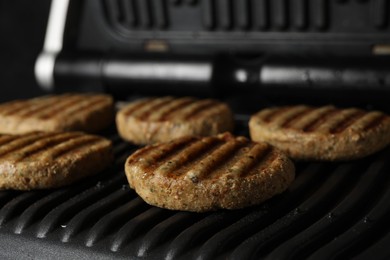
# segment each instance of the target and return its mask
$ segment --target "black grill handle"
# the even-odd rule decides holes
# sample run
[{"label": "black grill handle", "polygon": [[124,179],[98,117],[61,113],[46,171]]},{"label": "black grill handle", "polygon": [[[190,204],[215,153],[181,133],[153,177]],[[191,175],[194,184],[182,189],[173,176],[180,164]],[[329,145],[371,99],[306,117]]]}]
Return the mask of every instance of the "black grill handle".
[{"label": "black grill handle", "polygon": [[54,72],[55,89],[61,92],[79,90],[104,90],[108,92],[126,95],[137,93],[152,95],[166,94],[207,96],[240,93],[244,92],[291,91],[291,89],[304,92],[308,95],[318,91],[333,91],[338,90],[349,91],[390,93],[390,59],[386,57],[335,59],[314,58],[310,59],[296,58],[277,58],[248,56],[242,57],[238,56],[188,57],[176,57],[159,55],[147,56],[131,56],[127,57],[88,55],[60,55],[56,61]]}]

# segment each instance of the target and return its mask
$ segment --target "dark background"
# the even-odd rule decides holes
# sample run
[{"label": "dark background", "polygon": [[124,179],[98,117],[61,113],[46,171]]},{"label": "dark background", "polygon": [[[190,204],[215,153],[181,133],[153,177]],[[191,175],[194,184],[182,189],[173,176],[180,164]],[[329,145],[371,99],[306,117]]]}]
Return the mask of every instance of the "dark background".
[{"label": "dark background", "polygon": [[50,5],[50,0],[0,0],[0,102],[11,100],[17,98],[25,98],[45,94],[45,92],[39,88],[35,80],[34,73],[34,67],[35,61],[43,46],[44,38]]}]

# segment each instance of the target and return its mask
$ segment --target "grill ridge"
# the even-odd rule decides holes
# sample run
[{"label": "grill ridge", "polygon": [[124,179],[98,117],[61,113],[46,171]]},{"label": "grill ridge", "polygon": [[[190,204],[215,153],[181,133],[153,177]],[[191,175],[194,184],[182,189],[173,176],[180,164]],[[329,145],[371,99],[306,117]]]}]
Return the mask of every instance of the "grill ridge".
[{"label": "grill ridge", "polygon": [[122,183],[124,179],[124,175],[116,175],[101,188],[96,187],[92,187],[73,197],[67,201],[61,204],[52,210],[46,215],[44,216],[42,220],[38,225],[36,233],[36,237],[40,238],[44,238],[53,230],[60,225],[60,222],[65,222],[71,218],[73,214],[77,214],[82,208],[94,201],[107,195],[108,193],[113,191],[116,187]]},{"label": "grill ridge", "polygon": [[131,214],[139,214],[141,210],[145,211],[145,203],[139,197],[135,197],[135,198],[113,211],[105,215],[97,222],[95,224],[88,232],[85,244],[87,247],[91,247],[106,235],[111,232],[117,231],[118,227],[123,225],[126,220],[126,216],[128,216]]},{"label": "grill ridge", "polygon": [[28,207],[19,216],[14,228],[14,234],[20,234],[27,228],[40,216],[44,215],[47,210],[53,206],[57,204],[61,203],[67,199],[70,193],[69,189],[64,189],[66,190],[61,189],[35,202]]},{"label": "grill ridge", "polygon": [[139,236],[141,232],[146,230],[156,223],[156,222],[160,222],[168,217],[174,213],[162,209],[153,207],[148,209],[143,212],[135,217],[129,220],[126,224],[121,227],[114,237],[111,244],[111,251],[115,252],[121,250],[124,246],[124,244],[127,244],[138,236]]},{"label": "grill ridge", "polygon": [[262,244],[255,249],[259,255],[264,256],[270,253],[273,254],[273,249],[296,236],[301,231],[295,227],[300,227],[304,230],[311,226],[320,217],[327,214],[327,213],[337,202],[343,195],[345,186],[348,186],[352,172],[352,168],[348,166],[338,168],[329,176],[321,187],[314,193],[300,204],[295,210],[288,213],[285,217],[280,219],[276,222],[257,234],[256,235],[256,239]]},{"label": "grill ridge", "polygon": [[205,237],[215,232],[222,224],[226,217],[226,213],[222,212],[217,213],[209,214],[200,214],[202,218],[201,217],[198,221],[194,221],[194,224],[188,227],[181,232],[172,242],[165,255],[165,260],[170,260],[175,259],[181,256],[186,252],[194,247],[194,245],[199,245],[203,239],[204,244]]},{"label": "grill ridge", "polygon": [[[284,257],[288,256],[303,257],[307,257],[324,244],[325,244],[335,235],[341,233],[356,221],[362,214],[364,215],[365,208],[362,204],[361,201],[373,191],[375,187],[375,179],[377,179],[380,172],[376,171],[373,173],[360,176],[355,186],[350,186],[348,192],[344,192],[344,194],[334,208],[329,211],[329,213],[322,217],[315,223],[285,243],[276,248],[269,256],[270,258],[275,257]],[[351,221],[346,222],[342,220],[347,218]],[[351,169],[358,169],[358,164]]]},{"label": "grill ridge", "polygon": [[[263,234],[268,226],[274,226],[278,221],[283,222],[289,220],[285,217],[297,208],[309,197],[313,196],[312,192],[316,192],[324,186],[325,181],[323,181],[325,176],[322,176],[322,180],[317,179],[310,174],[314,173],[306,170],[299,174],[297,181],[305,183],[310,185],[305,185],[305,189],[298,191],[294,189],[302,186],[291,186],[288,198],[284,198],[277,197],[281,200],[270,200],[270,210],[264,213],[260,210],[256,219],[253,219],[251,223],[247,223],[241,220],[228,229],[223,230],[209,240],[200,251],[203,252],[201,256],[211,260],[222,250],[229,251],[236,247],[236,250],[232,252],[232,259],[234,259],[240,255],[240,258],[247,259],[255,252],[261,247],[262,243],[256,243],[248,251],[248,241],[253,242],[253,241],[265,243],[269,239],[263,238],[258,234]],[[320,168],[316,174],[320,174],[322,169]],[[315,187],[314,190],[310,189],[311,184]],[[313,170],[316,166],[311,166],[309,169]],[[236,232],[241,235],[233,234]],[[315,186],[320,185],[319,188]]]},{"label": "grill ridge", "polygon": [[[297,164],[296,179],[289,188],[287,198],[295,200],[295,203],[289,203],[290,201],[286,203],[289,208],[291,205],[290,211],[298,207],[299,201],[304,200],[305,196],[310,197],[323,183],[327,176],[323,174],[324,168],[322,165],[313,163],[302,168],[302,165]],[[239,257],[245,259],[253,255],[256,250],[260,245],[252,242],[256,241],[256,232],[262,228],[268,225],[261,220],[268,214],[270,209],[274,212],[280,212],[280,209],[283,210],[283,205],[279,206],[279,210],[274,208],[274,205],[279,205],[283,195],[279,195],[266,204],[266,209],[263,216],[259,219],[260,223],[260,227],[257,229],[250,227],[247,236],[248,239],[238,242],[236,247],[231,254],[232,259]],[[269,222],[274,222],[276,213],[272,213],[275,217],[267,218]],[[230,251],[234,248],[230,247]]]},{"label": "grill ridge", "polygon": [[193,221],[193,217],[191,213],[185,212],[178,212],[163,221],[160,222],[147,233],[145,235],[138,248],[137,253],[137,257],[148,257],[149,252],[153,250],[161,244],[162,244],[170,238],[177,234],[184,228]]},{"label": "grill ridge", "polygon": [[[379,224],[377,220],[386,219],[386,216],[390,216],[390,210],[386,207],[390,198],[390,190],[387,189],[390,183],[390,177],[384,173],[390,169],[390,164],[383,159],[388,158],[389,153],[385,153],[382,157],[382,160],[374,162],[368,170],[371,172],[377,172],[376,176],[373,176],[372,185],[376,187],[374,192],[368,190],[362,194],[367,197],[361,201],[364,206],[364,210],[356,217],[356,222],[352,225],[344,232],[339,235],[337,240],[333,240],[317,251],[311,256],[314,259],[319,259],[320,255],[325,260],[326,256],[337,255],[338,257],[349,258],[353,257],[356,253],[361,251],[365,247],[377,240],[369,236],[362,235],[372,232],[372,226],[376,225],[381,231],[386,230],[385,225]],[[381,237],[377,235],[380,231],[374,232],[376,237]],[[356,236],[357,231],[360,235],[362,236]],[[370,192],[371,193],[369,197],[366,194]]]},{"label": "grill ridge", "polygon": [[11,200],[23,192],[17,191],[0,191],[0,206],[1,208]]},{"label": "grill ridge", "polygon": [[84,209],[80,211],[74,217],[69,220],[67,225],[62,235],[61,242],[68,242],[76,235],[83,229],[87,228],[91,226],[98,221],[98,219],[101,213],[104,212],[110,211],[119,205],[125,203],[128,192],[122,189],[119,189],[106,196]]},{"label": "grill ridge", "polygon": [[0,227],[5,225],[9,220],[18,214],[22,211],[24,207],[31,204],[35,200],[39,199],[45,195],[45,191],[34,191],[30,192],[22,193],[11,200],[1,208],[0,213]]},{"label": "grill ridge", "polygon": [[[374,241],[377,243],[371,244],[372,242],[368,244],[364,243],[360,244],[359,253],[361,253],[353,258],[361,260],[367,259],[379,253],[380,251],[383,256],[383,259],[387,259],[389,257],[388,250],[388,246],[390,242],[390,235],[388,225],[387,225],[390,214],[385,214],[385,218],[381,219],[375,227],[371,230],[370,234],[371,235],[366,238],[373,237],[380,237],[379,241]],[[388,205],[387,203],[386,206]]]}]

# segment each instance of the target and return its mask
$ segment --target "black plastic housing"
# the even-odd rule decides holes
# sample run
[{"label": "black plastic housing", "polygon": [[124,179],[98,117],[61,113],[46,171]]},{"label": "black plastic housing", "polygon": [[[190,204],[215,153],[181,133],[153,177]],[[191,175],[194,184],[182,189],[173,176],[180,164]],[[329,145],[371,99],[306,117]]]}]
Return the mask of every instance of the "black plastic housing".
[{"label": "black plastic housing", "polygon": [[120,96],[136,93],[149,94],[208,95],[235,94],[249,91],[263,94],[288,91],[292,88],[307,96],[321,94],[325,91],[341,91],[353,98],[359,98],[362,91],[372,98],[390,94],[390,60],[387,55],[390,51],[390,10],[386,1],[378,0],[311,0],[187,0],[87,0],[83,1],[71,1],[65,33],[65,44],[61,54],[57,58],[54,71],[55,90],[68,91],[70,86],[78,86],[87,90],[102,89]]}]

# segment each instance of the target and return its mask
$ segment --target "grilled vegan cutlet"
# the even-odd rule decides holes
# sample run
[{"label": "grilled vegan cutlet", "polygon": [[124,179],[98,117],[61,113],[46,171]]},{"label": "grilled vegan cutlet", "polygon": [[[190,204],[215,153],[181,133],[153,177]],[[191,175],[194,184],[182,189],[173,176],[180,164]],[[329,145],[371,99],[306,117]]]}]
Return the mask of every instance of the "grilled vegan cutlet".
[{"label": "grilled vegan cutlet", "polygon": [[265,109],[252,116],[249,123],[250,135],[253,141],[262,141],[267,142],[285,152],[291,157],[296,159],[311,160],[327,160],[331,161],[356,159],[369,155],[387,146],[390,142],[390,117],[382,112],[376,111],[370,112],[355,108],[342,109],[331,106],[315,107],[300,105],[296,106],[277,107]]},{"label": "grilled vegan cutlet", "polygon": [[99,94],[64,94],[62,95],[51,95],[25,100],[18,100],[5,103],[0,105],[0,133],[13,134],[20,134],[38,131],[52,132],[57,131],[82,131],[91,133],[95,133],[107,127],[114,119],[114,108],[112,96]]},{"label": "grilled vegan cutlet", "polygon": [[163,143],[147,146],[133,153],[126,161],[125,170],[130,186],[149,204],[168,209],[201,212],[222,209],[237,209],[258,204],[286,190],[292,182],[295,176],[295,169],[291,160],[286,156],[268,144],[252,142],[244,137],[235,137],[228,133],[207,137],[182,137],[167,143]]},{"label": "grilled vegan cutlet", "polygon": [[32,133],[21,135],[0,135],[0,189],[6,189],[25,190],[54,188],[66,185],[74,182],[87,176],[98,173],[108,166],[113,161],[113,153],[110,141],[98,136],[90,135],[78,132],[63,132],[44,133]]},{"label": "grilled vegan cutlet", "polygon": [[135,101],[122,108],[117,114],[116,118],[117,128],[121,137],[128,141],[138,144],[149,144],[157,142],[165,142],[180,137],[192,135],[205,136],[214,135],[223,132],[233,130],[234,121],[232,112],[227,105],[216,100],[210,99],[205,99],[201,100],[190,97],[179,98],[169,97],[161,97],[159,98],[148,98]]}]

